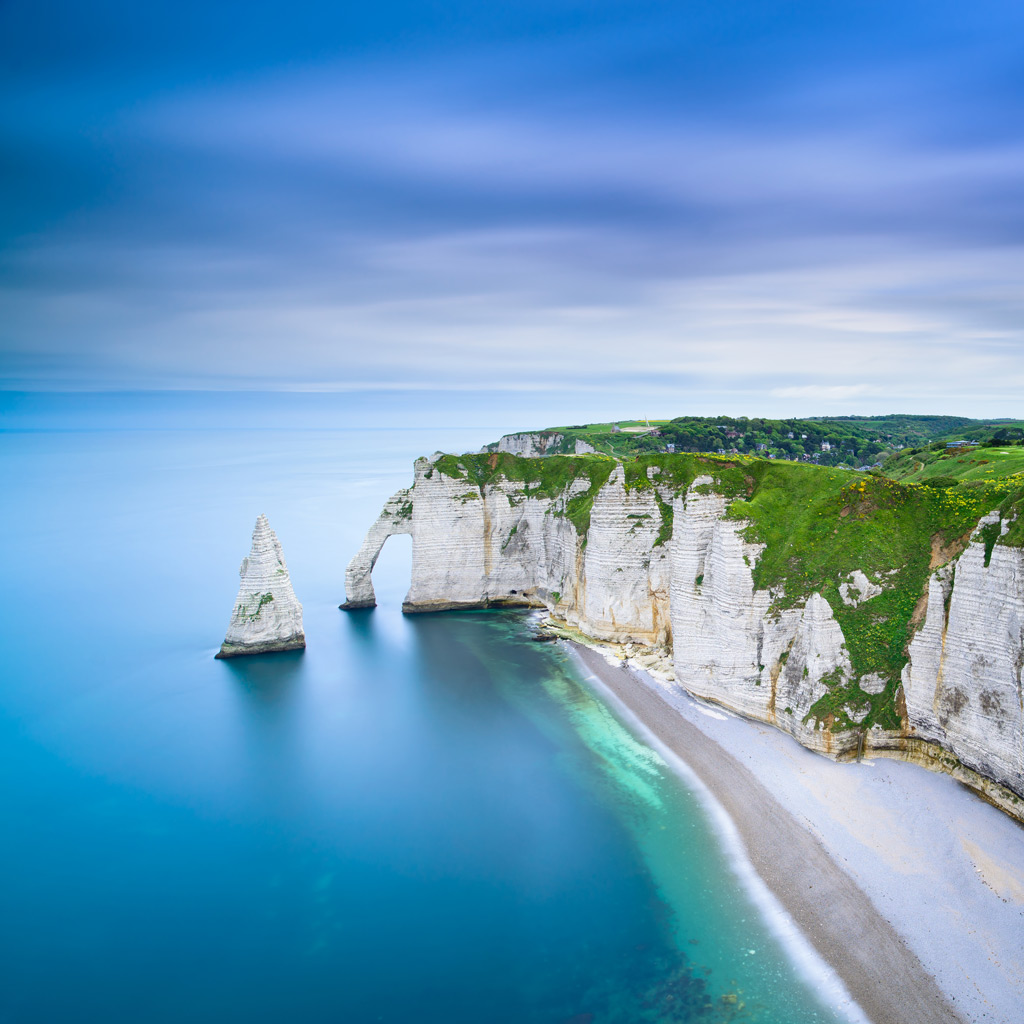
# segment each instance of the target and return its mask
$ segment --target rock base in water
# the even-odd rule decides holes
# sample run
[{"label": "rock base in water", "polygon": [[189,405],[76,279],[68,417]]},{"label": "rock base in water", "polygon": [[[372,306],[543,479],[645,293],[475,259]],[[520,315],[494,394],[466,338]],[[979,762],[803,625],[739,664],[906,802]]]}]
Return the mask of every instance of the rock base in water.
[{"label": "rock base in water", "polygon": [[306,645],[304,634],[300,634],[278,641],[267,641],[250,644],[236,644],[224,642],[214,658],[224,659],[251,655],[304,649]]}]

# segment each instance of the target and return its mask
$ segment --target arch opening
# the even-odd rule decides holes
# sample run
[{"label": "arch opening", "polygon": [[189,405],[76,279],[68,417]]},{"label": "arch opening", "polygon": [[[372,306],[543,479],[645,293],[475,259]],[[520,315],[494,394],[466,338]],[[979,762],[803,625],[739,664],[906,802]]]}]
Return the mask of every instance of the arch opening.
[{"label": "arch opening", "polygon": [[371,569],[372,585],[377,603],[389,606],[402,604],[410,585],[412,562],[412,537],[407,534],[393,534],[385,539]]},{"label": "arch opening", "polygon": [[[403,489],[396,493],[385,505],[380,515],[368,532],[360,549],[347,567],[345,581],[346,600],[340,607],[346,610],[375,607],[376,599],[372,578],[373,572],[385,543],[392,536],[412,533],[412,498],[409,489]],[[411,578],[411,570],[406,573],[406,579]],[[390,582],[391,576],[390,571],[386,577]],[[386,563],[391,561],[390,554]]]}]

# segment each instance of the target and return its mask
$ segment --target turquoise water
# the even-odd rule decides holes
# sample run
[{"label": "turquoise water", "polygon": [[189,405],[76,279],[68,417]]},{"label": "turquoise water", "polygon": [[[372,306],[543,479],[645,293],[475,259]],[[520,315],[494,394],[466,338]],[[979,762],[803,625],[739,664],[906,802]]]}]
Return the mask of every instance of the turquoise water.
[{"label": "turquoise water", "polygon": [[[375,574],[380,607],[371,612],[340,613],[344,566],[385,496],[409,481],[411,456],[439,447],[462,450],[488,439],[470,431],[211,431],[65,431],[0,434],[5,579],[0,625],[5,668],[0,693],[0,963],[0,1021],[268,1021],[604,1024],[691,1021],[827,1022],[837,1019],[801,980],[734,876],[699,804],[658,757],[632,736],[587,688],[571,661],[557,647],[531,643],[525,615],[488,612],[402,617],[399,605],[408,581],[409,541],[390,540]],[[307,651],[231,662],[215,662],[254,519],[263,510],[278,531],[305,614]]]}]

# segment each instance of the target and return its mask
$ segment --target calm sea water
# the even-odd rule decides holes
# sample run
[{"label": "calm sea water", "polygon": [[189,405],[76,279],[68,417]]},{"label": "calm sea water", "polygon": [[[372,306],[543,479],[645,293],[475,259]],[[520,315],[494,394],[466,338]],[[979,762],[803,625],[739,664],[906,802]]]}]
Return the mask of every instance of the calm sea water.
[{"label": "calm sea water", "polygon": [[[531,642],[525,615],[487,612],[405,617],[399,611],[409,572],[408,538],[391,539],[375,573],[380,608],[342,614],[343,568],[385,497],[410,480],[410,456],[440,447],[461,451],[486,439],[470,431],[93,431],[0,433],[0,527],[4,541],[0,707],[0,1021],[251,1021],[596,1024],[699,1021],[822,1022],[838,1020],[799,976],[739,885],[701,807],[654,752],[641,745],[588,689],[563,651]],[[212,659],[226,627],[253,521],[263,511],[279,534],[305,614],[306,652],[224,662]]]}]

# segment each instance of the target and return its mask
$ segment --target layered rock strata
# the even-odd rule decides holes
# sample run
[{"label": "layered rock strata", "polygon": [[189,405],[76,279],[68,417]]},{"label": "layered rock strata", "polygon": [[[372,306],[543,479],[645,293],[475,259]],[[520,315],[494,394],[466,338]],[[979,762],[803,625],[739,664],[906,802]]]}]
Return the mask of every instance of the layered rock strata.
[{"label": "layered rock strata", "polygon": [[240,586],[225,639],[216,657],[223,658],[305,648],[301,606],[295,596],[280,543],[263,514],[256,519],[250,553],[240,564]]},{"label": "layered rock strata", "polygon": [[499,439],[497,446],[498,451],[526,457],[538,457],[546,455],[551,450],[559,447],[564,439],[562,433],[552,432],[526,432],[506,435]]},{"label": "layered rock strata", "polygon": [[[1021,672],[1024,665],[1024,550],[994,545],[987,562],[985,542],[978,532],[962,555],[930,577],[925,622],[909,646],[909,660],[901,675],[911,733],[914,740],[934,743],[954,754],[962,765],[986,778],[1001,782],[1020,795],[1024,795],[1024,691]],[[981,522],[999,521],[997,515]]]},{"label": "layered rock strata", "polygon": [[[596,640],[630,645],[630,654],[653,665],[671,661],[675,684],[694,695],[786,730],[807,746],[839,759],[868,751],[907,759],[952,773],[993,802],[1024,821],[1024,702],[1020,683],[1024,656],[1024,551],[985,543],[979,531],[955,560],[939,567],[930,580],[920,628],[911,641],[902,678],[855,673],[837,612],[869,604],[889,586],[887,572],[848,571],[834,591],[835,608],[820,592],[788,607],[773,591],[756,588],[754,579],[762,547],[746,539],[746,521],[728,516],[730,502],[712,476],[697,477],[686,486],[662,481],[657,466],[647,467],[645,479],[628,487],[624,467],[593,459],[608,474],[599,488],[582,472],[554,490],[499,474],[478,485],[457,469],[443,473],[428,459],[416,462],[414,485],[391,498],[346,572],[347,607],[368,607],[374,602],[370,573],[385,539],[395,532],[413,535],[412,581],[403,608],[408,612],[501,605],[547,608],[554,621]],[[900,727],[858,726],[883,691]],[[826,694],[843,722],[838,729],[820,706]],[[588,520],[574,513],[585,498],[590,502]]]},{"label": "layered rock strata", "polygon": [[702,476],[675,505],[672,551],[671,618],[676,679],[692,694],[727,706],[744,715],[773,723],[815,749],[832,752],[833,734],[802,721],[827,688],[821,679],[838,671],[848,676],[851,670],[842,632],[827,601],[815,592],[802,607],[772,613],[773,594],[754,588],[753,569],[761,548],[742,539],[743,521],[724,519],[726,501],[719,493],[701,493],[712,479]]}]

